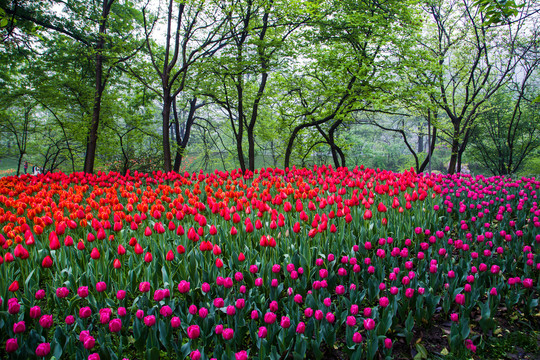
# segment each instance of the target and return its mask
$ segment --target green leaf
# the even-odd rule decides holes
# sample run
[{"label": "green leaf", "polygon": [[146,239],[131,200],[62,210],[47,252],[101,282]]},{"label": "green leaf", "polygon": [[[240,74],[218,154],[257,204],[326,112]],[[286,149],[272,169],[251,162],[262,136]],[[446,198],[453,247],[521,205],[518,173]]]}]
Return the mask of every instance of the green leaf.
[{"label": "green leaf", "polygon": [[[416,349],[418,352],[417,356],[418,355],[420,355],[420,358],[425,359],[429,358],[428,357],[428,353],[427,350],[423,345],[418,343],[418,344],[415,345]],[[415,358],[416,360],[416,355]]]},{"label": "green leaf", "polygon": [[154,347],[150,349],[147,349],[146,354],[146,359],[151,360],[160,358],[160,350]]}]

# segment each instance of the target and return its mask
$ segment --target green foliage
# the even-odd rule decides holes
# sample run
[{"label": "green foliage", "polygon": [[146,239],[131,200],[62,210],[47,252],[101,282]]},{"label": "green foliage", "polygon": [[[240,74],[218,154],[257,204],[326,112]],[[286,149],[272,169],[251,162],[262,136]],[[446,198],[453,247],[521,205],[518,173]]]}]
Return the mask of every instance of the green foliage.
[{"label": "green foliage", "polygon": [[508,92],[502,92],[495,95],[491,100],[489,109],[480,114],[471,141],[471,152],[469,156],[479,163],[487,170],[496,175],[504,175],[517,173],[536,157],[533,156],[534,151],[540,147],[540,114],[538,110],[538,106],[527,101],[527,96],[522,98],[524,94],[517,99],[513,98],[513,94]]}]

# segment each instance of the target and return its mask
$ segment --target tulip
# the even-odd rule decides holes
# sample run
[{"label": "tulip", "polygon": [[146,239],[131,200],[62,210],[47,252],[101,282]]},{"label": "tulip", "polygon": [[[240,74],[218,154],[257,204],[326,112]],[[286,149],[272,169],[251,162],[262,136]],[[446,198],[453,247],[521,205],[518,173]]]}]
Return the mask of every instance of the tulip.
[{"label": "tulip", "polygon": [[176,328],[180,327],[181,323],[181,321],[179,317],[172,317],[170,323],[172,328]]},{"label": "tulip", "polygon": [[352,337],[354,343],[358,343],[357,344],[362,342],[362,336],[359,332],[355,332],[353,335],[353,339]]},{"label": "tulip", "polygon": [[373,330],[375,327],[375,321],[373,319],[369,318],[366,318],[363,323],[366,330]]},{"label": "tulip", "polygon": [[16,279],[15,281],[13,281],[10,285],[8,289],[11,292],[15,292],[19,290],[19,283]]},{"label": "tulip", "polygon": [[99,251],[95,246],[92,250],[90,255],[92,259],[96,260],[100,258],[100,256],[101,256]]},{"label": "tulip", "polygon": [[247,352],[244,350],[241,351],[236,353],[235,354],[235,360],[246,360],[248,359]]},{"label": "tulip", "polygon": [[156,319],[154,315],[150,315],[145,317],[144,316],[144,321],[145,325],[149,327],[153,326],[156,322]]},{"label": "tulip", "polygon": [[100,357],[98,353],[93,353],[88,356],[88,360],[100,360]]},{"label": "tulip", "polygon": [[39,344],[35,352],[36,356],[41,357],[45,357],[49,354],[51,349],[50,347],[50,343],[43,343]]},{"label": "tulip", "polygon": [[184,280],[180,281],[180,282],[178,286],[178,289],[180,293],[185,293],[189,292],[190,288],[190,282],[188,282]]},{"label": "tulip", "polygon": [[64,298],[68,296],[69,294],[69,289],[68,289],[65,287],[61,287],[56,290],[56,294],[58,298]]},{"label": "tulip", "polygon": [[222,330],[222,336],[224,340],[231,340],[234,336],[234,330],[229,328]]},{"label": "tulip", "polygon": [[96,283],[96,290],[99,292],[104,292],[106,290],[107,286],[105,282],[101,281],[101,282]]},{"label": "tulip", "polygon": [[193,360],[200,360],[201,358],[201,354],[199,350],[198,349],[193,351],[190,354],[190,358]]},{"label": "tulip", "polygon": [[139,291],[145,293],[146,293],[150,291],[150,283],[148,282],[141,282],[139,285]]},{"label": "tulip", "polygon": [[261,326],[260,328],[259,326],[258,333],[258,337],[261,338],[266,338],[267,336],[267,328],[263,326]]},{"label": "tulip", "polygon": [[20,321],[13,324],[13,332],[16,334],[25,332],[26,328],[25,323],[24,321]]},{"label": "tulip", "polygon": [[79,317],[82,318],[87,318],[91,316],[92,312],[90,307],[81,307],[79,311]]},{"label": "tulip", "polygon": [[277,315],[272,312],[266,312],[264,316],[264,322],[268,324],[272,324],[276,321]]},{"label": "tulip", "polygon": [[200,329],[198,325],[190,325],[187,329],[187,334],[190,339],[195,339],[199,337],[200,335]]},{"label": "tulip", "polygon": [[39,306],[35,306],[31,308],[30,309],[30,316],[32,319],[36,319],[40,317],[41,315],[41,308]]},{"label": "tulip", "polygon": [[39,324],[44,328],[48,328],[52,327],[53,323],[53,319],[52,315],[42,315],[39,320]]},{"label": "tulip", "polygon": [[9,353],[17,351],[19,347],[17,338],[9,338],[6,343],[6,352]]},{"label": "tulip", "polygon": [[95,345],[95,338],[89,335],[84,339],[83,344],[84,348],[88,350],[92,349]]}]

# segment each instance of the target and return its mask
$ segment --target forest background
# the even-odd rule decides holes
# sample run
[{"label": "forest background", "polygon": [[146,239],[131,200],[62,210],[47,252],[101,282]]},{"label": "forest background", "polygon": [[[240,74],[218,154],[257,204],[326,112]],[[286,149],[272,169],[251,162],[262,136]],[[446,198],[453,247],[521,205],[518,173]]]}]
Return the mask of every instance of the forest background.
[{"label": "forest background", "polygon": [[25,161],[46,171],[180,171],[301,167],[322,164],[352,167],[362,165],[399,171],[413,167],[416,171],[465,172],[504,175],[540,175],[539,1],[459,0],[189,0],[0,0],[0,176],[23,174]]}]

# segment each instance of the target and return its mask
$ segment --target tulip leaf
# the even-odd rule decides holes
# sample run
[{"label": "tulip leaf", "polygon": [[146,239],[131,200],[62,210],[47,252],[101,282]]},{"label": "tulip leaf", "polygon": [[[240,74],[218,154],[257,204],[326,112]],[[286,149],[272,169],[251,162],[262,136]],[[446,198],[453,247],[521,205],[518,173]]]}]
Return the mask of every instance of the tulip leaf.
[{"label": "tulip leaf", "polygon": [[356,351],[352,354],[351,359],[352,360],[358,360],[362,359],[362,348],[363,347],[359,346]]},{"label": "tulip leaf", "polygon": [[26,279],[25,282],[25,289],[30,289],[31,287],[31,281],[33,284],[33,276],[36,269],[33,269],[29,274]]},{"label": "tulip leaf", "polygon": [[190,354],[191,350],[191,344],[192,343],[188,342],[182,346],[180,350],[182,356],[180,357],[183,359],[187,357]]},{"label": "tulip leaf", "polygon": [[462,338],[462,339],[466,339],[469,335],[470,331],[468,318],[465,318],[460,321],[460,334]]},{"label": "tulip leaf", "polygon": [[295,351],[293,355],[295,359],[304,359],[306,355],[307,346],[307,342],[305,338],[302,336],[298,338],[298,339],[295,346]]},{"label": "tulip leaf", "polygon": [[369,344],[367,348],[367,359],[374,359],[375,356],[378,349],[378,338],[376,337],[371,337],[370,343]]},{"label": "tulip leaf", "polygon": [[63,352],[63,348],[65,344],[67,339],[61,327],[56,327],[56,331],[55,329],[53,344],[51,344],[53,348],[52,351],[52,355],[57,358],[60,359]]},{"label": "tulip leaf", "polygon": [[160,341],[166,349],[169,348],[169,344],[170,336],[167,326],[163,320],[159,320],[158,325],[159,333],[159,337]]},{"label": "tulip leaf", "polygon": [[152,349],[147,349],[146,354],[146,359],[151,360],[160,358],[160,353],[158,348],[154,347],[150,348]]}]

